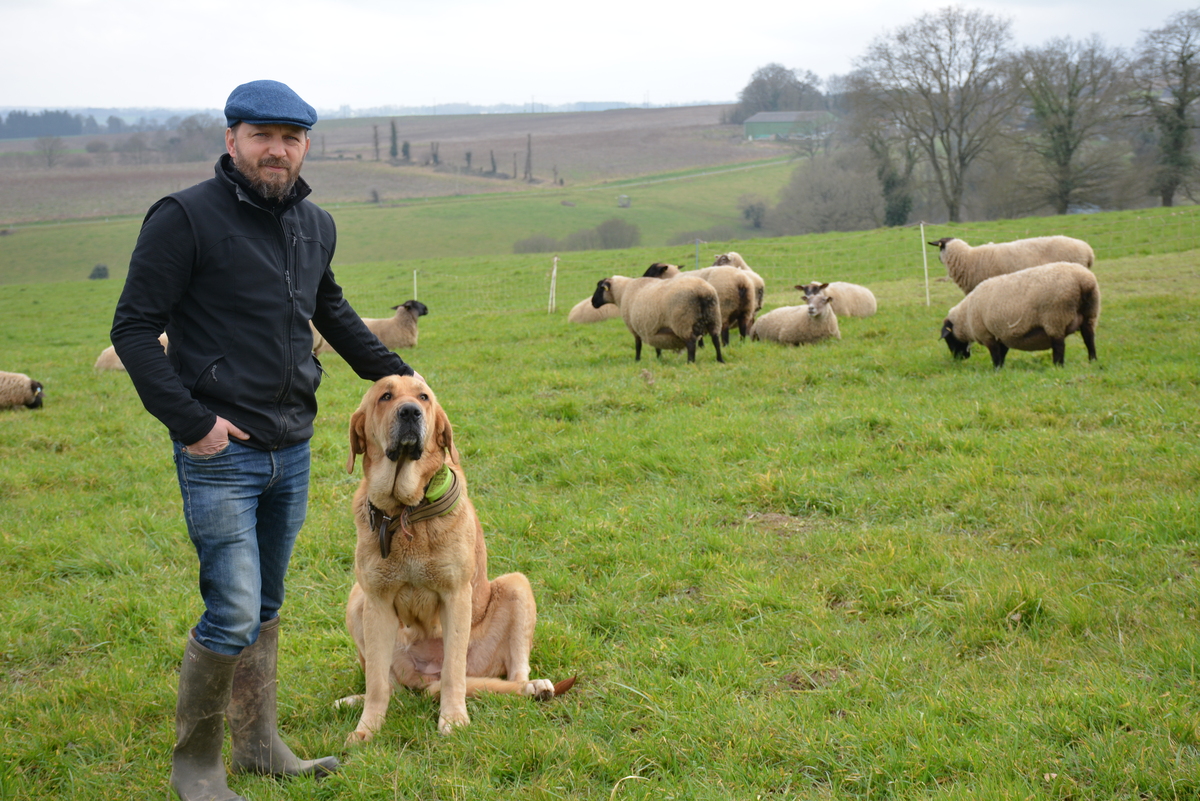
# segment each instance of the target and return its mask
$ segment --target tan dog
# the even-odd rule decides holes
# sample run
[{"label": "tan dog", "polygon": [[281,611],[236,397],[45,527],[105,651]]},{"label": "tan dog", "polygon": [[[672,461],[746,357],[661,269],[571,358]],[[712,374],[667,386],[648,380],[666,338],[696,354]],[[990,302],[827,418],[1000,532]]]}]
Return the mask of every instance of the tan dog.
[{"label": "tan dog", "polygon": [[529,680],[529,659],[537,611],[531,586],[523,573],[509,573],[489,582],[483,530],[469,497],[449,421],[426,382],[416,377],[389,376],[378,381],[366,394],[350,420],[348,472],[353,472],[356,456],[362,454],[363,478],[353,502],[357,534],[354,584],[347,603],[346,622],[357,647],[366,685],[361,720],[346,742],[368,741],[382,725],[391,694],[391,682],[440,695],[439,731],[444,735],[469,722],[465,697],[484,691],[529,695],[544,700],[571,689],[574,678],[555,685],[547,680]]}]

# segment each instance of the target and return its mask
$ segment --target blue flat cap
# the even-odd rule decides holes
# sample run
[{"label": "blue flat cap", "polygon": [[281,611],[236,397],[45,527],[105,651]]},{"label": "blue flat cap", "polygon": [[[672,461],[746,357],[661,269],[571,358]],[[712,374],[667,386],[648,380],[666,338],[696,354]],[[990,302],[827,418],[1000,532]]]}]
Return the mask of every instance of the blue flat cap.
[{"label": "blue flat cap", "polygon": [[317,111],[285,84],[271,80],[257,80],[240,85],[231,92],[224,110],[229,128],[238,122],[248,122],[254,124],[286,124],[311,129],[317,120]]}]

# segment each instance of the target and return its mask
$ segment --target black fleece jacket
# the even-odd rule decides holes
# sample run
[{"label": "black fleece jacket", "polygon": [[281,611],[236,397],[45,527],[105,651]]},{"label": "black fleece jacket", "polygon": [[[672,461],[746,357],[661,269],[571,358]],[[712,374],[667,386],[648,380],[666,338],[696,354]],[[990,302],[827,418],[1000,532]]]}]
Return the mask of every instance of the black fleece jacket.
[{"label": "black fleece jacket", "polygon": [[[200,441],[212,428],[219,414],[250,435],[246,444],[267,451],[307,441],[312,435],[321,367],[313,354],[309,319],[362,379],[373,380],[392,374],[411,375],[414,371],[372,334],[344,298],[330,268],[337,238],[331,215],[305,199],[311,190],[301,178],[291,198],[276,204],[262,198],[224,155],[217,163],[214,178],[159,200],[146,214],[115,315],[110,338],[148,411],[166,425],[173,439],[185,445]],[[169,343],[165,356],[157,337],[165,330]]]}]

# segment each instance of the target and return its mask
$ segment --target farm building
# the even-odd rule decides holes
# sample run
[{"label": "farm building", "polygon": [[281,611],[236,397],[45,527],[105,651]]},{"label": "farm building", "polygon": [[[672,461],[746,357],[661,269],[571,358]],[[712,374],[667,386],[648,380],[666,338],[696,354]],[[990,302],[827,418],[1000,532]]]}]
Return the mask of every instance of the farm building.
[{"label": "farm building", "polygon": [[831,113],[824,111],[781,111],[777,112],[758,112],[744,122],[745,135],[748,140],[765,139],[786,139],[803,138],[818,135],[836,119]]}]

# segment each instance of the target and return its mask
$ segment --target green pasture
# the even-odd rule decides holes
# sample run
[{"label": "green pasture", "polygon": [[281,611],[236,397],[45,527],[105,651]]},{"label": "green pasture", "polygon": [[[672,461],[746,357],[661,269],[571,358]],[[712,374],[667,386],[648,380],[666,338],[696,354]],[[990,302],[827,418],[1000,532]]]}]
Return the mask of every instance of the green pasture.
[{"label": "green pasture", "polygon": [[[280,726],[298,753],[341,755],[344,770],[321,783],[234,777],[230,786],[250,799],[1193,799],[1200,796],[1200,426],[1200,245],[1162,224],[1123,219],[1097,247],[1103,302],[1094,364],[1074,336],[1059,370],[1045,353],[1014,353],[997,373],[984,352],[956,363],[936,337],[942,315],[962,295],[933,268],[927,307],[918,230],[732,243],[768,277],[768,307],[791,301],[812,268],[871,286],[880,301],[876,317],[841,320],[842,339],[798,349],[735,340],[720,366],[706,347],[691,366],[680,352],[634,362],[631,337],[619,321],[571,327],[564,313],[602,275],[689,250],[563,254],[558,311],[547,314],[544,294],[504,291],[521,280],[545,289],[549,265],[514,256],[417,260],[422,299],[430,305],[417,348],[403,355],[428,379],[447,409],[488,539],[491,574],[525,571],[540,603],[534,675],[580,678],[571,694],[543,705],[501,696],[471,700],[472,725],[448,738],[437,735],[435,701],[400,690],[375,741],[348,754],[341,747],[358,716],[330,703],[363,688],[342,608],[353,577],[350,499],[359,477],[346,474],[346,423],[366,387],[337,356],[328,357],[316,429],[310,513],[291,568],[281,650]],[[144,412],[125,374],[93,372],[121,285],[115,280],[0,285],[0,368],[30,373],[47,385],[44,409],[0,412],[0,676],[0,799],[166,799],[175,687],[185,636],[201,609],[165,430]],[[412,286],[410,264],[391,257],[338,267],[349,298],[365,313]],[[973,227],[982,241],[1017,233],[1023,221]]]},{"label": "green pasture", "polygon": [[[772,198],[787,182],[795,165],[777,162],[677,173],[586,188],[547,188],[512,193],[429,198],[388,205],[362,204],[331,204],[326,206],[336,219],[339,235],[335,264],[344,265],[375,261],[479,256],[512,253],[514,242],[540,233],[557,239],[617,216],[639,227],[644,245],[663,245],[678,233],[722,225],[738,228],[743,225],[737,203],[739,196],[752,192]],[[113,279],[123,279],[141,223],[141,216],[15,226],[0,231],[0,284],[86,279],[95,264],[107,264]],[[630,207],[618,208],[618,195],[628,195]]]}]

